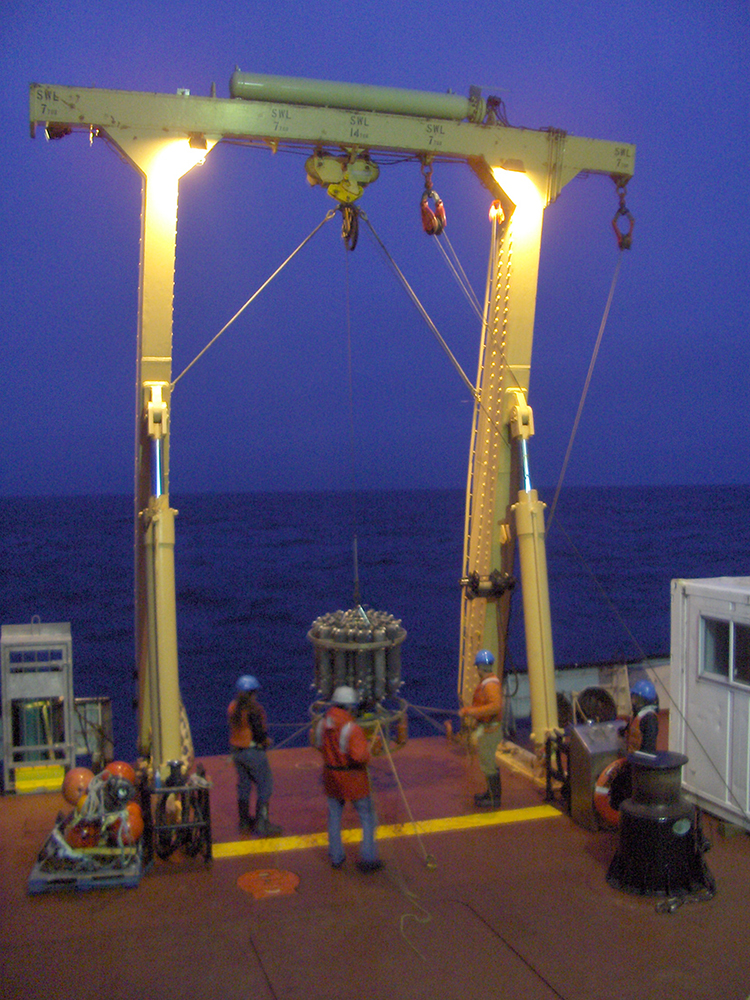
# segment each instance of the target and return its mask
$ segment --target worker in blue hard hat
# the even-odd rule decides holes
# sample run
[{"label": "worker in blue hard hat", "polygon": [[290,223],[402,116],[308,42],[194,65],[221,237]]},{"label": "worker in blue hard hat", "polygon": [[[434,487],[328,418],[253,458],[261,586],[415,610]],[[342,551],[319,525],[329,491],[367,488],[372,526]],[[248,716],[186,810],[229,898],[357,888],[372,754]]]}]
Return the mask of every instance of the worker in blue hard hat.
[{"label": "worker in blue hard hat", "polygon": [[[237,801],[240,832],[253,832],[262,837],[280,836],[282,829],[269,821],[269,805],[273,787],[272,775],[266,752],[271,743],[267,728],[265,711],[255,696],[261,685],[253,675],[245,674],[238,678],[235,697],[228,706],[229,741],[231,754],[237,775]],[[254,819],[250,813],[250,800],[253,787],[256,791],[256,811]]]},{"label": "worker in blue hard hat", "polygon": [[474,796],[475,803],[478,807],[497,809],[501,803],[501,778],[496,759],[497,748],[502,738],[502,688],[501,681],[494,672],[494,657],[491,651],[483,649],[476,654],[475,665],[479,675],[479,683],[475,689],[471,706],[460,708],[459,715],[473,726],[471,742],[476,747],[480,768],[487,782],[487,789],[482,793]]},{"label": "worker in blue hard hat", "polygon": [[639,751],[652,754],[656,752],[656,745],[658,733],[658,719],[659,703],[654,684],[646,678],[642,678],[635,681],[631,688],[631,699],[632,715],[624,733],[628,752]]},{"label": "worker in blue hard hat", "polygon": [[[627,724],[619,732],[623,738],[625,755],[636,752],[647,754],[656,754],[659,723],[658,717],[659,703],[654,684],[646,678],[640,678],[631,685],[631,702],[632,714]],[[622,766],[612,780],[609,796],[609,803],[614,810],[619,810],[621,803],[632,795],[632,772],[626,757]]]}]

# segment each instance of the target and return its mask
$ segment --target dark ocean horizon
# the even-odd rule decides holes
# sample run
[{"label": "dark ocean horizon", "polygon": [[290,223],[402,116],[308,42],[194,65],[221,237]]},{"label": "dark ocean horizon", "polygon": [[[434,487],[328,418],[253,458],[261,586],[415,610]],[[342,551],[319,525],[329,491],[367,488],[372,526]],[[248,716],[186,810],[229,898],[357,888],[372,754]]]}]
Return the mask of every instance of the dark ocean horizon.
[{"label": "dark ocean horizon", "polygon": [[[436,490],[300,493],[197,494],[171,497],[178,512],[175,547],[180,681],[197,755],[225,753],[225,709],[238,673],[252,672],[262,680],[264,702],[278,742],[307,721],[313,696],[313,649],[306,636],[314,618],[354,604],[353,536],[357,536],[361,603],[399,618],[408,634],[403,647],[403,696],[411,705],[456,709],[464,512],[463,489]],[[669,655],[671,579],[750,575],[750,486],[739,486],[571,487],[562,490],[548,534],[548,560],[556,666],[640,660]],[[127,496],[0,498],[0,610],[2,624],[28,623],[36,614],[42,622],[71,622],[75,696],[112,698],[116,755],[128,759],[135,755],[133,601],[133,501]],[[526,670],[519,592],[514,598],[508,669]],[[410,733],[423,736],[433,731],[418,719],[410,720]],[[549,504],[554,491],[538,491]]]}]

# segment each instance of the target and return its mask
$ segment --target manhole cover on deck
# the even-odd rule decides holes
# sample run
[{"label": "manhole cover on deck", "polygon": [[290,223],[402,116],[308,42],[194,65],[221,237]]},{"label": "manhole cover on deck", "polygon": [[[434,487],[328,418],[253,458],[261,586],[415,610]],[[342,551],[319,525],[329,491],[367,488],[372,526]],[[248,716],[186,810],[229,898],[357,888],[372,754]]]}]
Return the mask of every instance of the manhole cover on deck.
[{"label": "manhole cover on deck", "polygon": [[275,869],[262,869],[245,873],[238,878],[237,884],[240,889],[252,895],[257,899],[294,893],[299,882],[299,877],[292,872]]}]

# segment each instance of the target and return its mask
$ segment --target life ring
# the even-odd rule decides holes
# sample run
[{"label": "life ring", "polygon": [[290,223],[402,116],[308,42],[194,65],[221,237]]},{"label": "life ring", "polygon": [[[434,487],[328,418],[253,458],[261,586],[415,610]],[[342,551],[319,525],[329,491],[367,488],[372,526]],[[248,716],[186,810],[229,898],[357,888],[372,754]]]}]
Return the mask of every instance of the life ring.
[{"label": "life ring", "polygon": [[599,817],[607,827],[613,828],[619,825],[620,815],[619,810],[614,809],[610,801],[610,790],[613,783],[625,763],[625,758],[618,758],[607,765],[599,775],[596,781],[594,791],[594,807]]}]

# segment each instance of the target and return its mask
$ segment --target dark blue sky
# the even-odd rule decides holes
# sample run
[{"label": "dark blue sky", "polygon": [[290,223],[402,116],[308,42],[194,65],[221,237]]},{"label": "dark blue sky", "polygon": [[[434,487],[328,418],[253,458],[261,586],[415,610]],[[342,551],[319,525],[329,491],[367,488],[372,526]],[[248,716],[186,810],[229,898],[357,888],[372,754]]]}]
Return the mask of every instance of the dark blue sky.
[{"label": "dark blue sky", "polygon": [[[511,124],[637,144],[636,174],[627,197],[636,222],[634,247],[626,255],[566,480],[570,484],[747,483],[749,474],[748,377],[750,354],[748,290],[749,5],[738,0],[615,3],[609,0],[448,3],[279,4],[274,2],[70,2],[50,12],[47,5],[6,0],[0,13],[0,89],[4,126],[0,137],[3,307],[0,361],[5,389],[0,441],[0,495],[130,492],[132,486],[140,180],[107,146],[78,134],[55,144],[28,137],[28,85],[33,82],[172,93],[179,88],[226,97],[232,69],[465,94],[473,84],[503,97]],[[172,419],[172,492],[347,488],[354,478],[359,486],[463,486],[472,413],[468,393],[368,238],[346,256],[334,220],[219,341],[174,391]],[[304,157],[221,145],[181,183],[175,301],[174,374],[181,370],[320,220],[333,202],[305,182]],[[547,211],[530,390],[537,432],[530,448],[535,483],[556,484],[618,257],[610,222],[618,203],[609,178],[574,180]],[[386,168],[360,202],[472,380],[476,373],[479,325],[419,222],[422,177],[414,163]],[[481,297],[486,273],[489,197],[467,167],[438,165],[433,180],[446,204],[450,239]],[[346,272],[349,268],[357,457],[352,470],[347,375]]]}]

